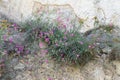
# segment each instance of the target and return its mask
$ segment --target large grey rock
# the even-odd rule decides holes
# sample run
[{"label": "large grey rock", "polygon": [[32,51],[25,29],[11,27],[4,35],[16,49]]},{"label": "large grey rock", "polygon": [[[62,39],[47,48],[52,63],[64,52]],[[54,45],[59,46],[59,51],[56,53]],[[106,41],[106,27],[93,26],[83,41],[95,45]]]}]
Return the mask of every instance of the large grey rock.
[{"label": "large grey rock", "polygon": [[115,65],[116,70],[116,74],[120,76],[120,61],[115,61],[114,60],[113,65]]},{"label": "large grey rock", "polygon": [[100,64],[103,62],[98,61],[100,62],[92,61],[90,62],[84,66],[82,70],[81,71],[84,77],[84,80],[104,80],[105,79],[105,75],[103,66]]},{"label": "large grey rock", "polygon": [[110,53],[112,52],[112,48],[108,46],[104,48],[101,50],[105,53],[111,54]]},{"label": "large grey rock", "polygon": [[17,64],[14,68],[14,70],[21,70],[25,69],[25,65],[21,63]]}]

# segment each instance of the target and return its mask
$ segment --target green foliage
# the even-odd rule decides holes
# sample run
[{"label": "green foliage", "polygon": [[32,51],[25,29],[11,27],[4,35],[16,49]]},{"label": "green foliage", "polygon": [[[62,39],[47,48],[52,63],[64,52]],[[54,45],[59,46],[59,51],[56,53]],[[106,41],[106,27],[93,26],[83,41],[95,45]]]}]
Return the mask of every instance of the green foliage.
[{"label": "green foliage", "polygon": [[[39,51],[40,45],[40,40],[44,41],[48,46],[47,48],[48,52],[48,55],[53,59],[58,62],[61,62],[71,64],[77,64],[82,65],[93,59],[96,54],[96,48],[99,48],[99,46],[107,46],[103,44],[105,42],[109,43],[109,40],[111,40],[109,36],[112,36],[111,33],[105,33],[110,31],[114,28],[113,27],[107,26],[101,26],[98,28],[91,31],[90,31],[84,35],[79,32],[79,29],[81,26],[78,27],[74,26],[71,28],[69,28],[69,26],[65,24],[59,24],[59,22],[55,21],[54,23],[50,23],[48,19],[48,22],[44,22],[41,18],[36,18],[38,19],[28,20],[18,26],[17,24],[14,24],[10,27],[5,29],[7,32],[7,29],[13,31],[8,31],[10,35],[7,36],[7,44],[2,37],[4,37],[2,36],[8,33],[4,32],[6,31],[0,30],[1,39],[0,39],[4,45],[7,48],[1,48],[2,51],[6,50],[7,53],[16,52],[14,53],[24,54],[29,52],[30,53],[37,53],[35,52]],[[12,42],[9,37],[13,37]],[[15,27],[17,27],[17,30],[14,31]],[[100,43],[100,45],[97,45],[97,43]],[[16,36],[14,37],[13,36],[14,35],[18,35]],[[19,34],[23,33],[20,36]],[[106,31],[104,31],[105,29]],[[17,47],[17,51],[16,49]],[[19,39],[16,39],[17,38]]]},{"label": "green foliage", "polygon": [[[37,39],[39,41],[38,39],[42,39],[44,42],[48,44],[48,49],[47,47],[48,53],[48,55],[53,59],[58,62],[62,62],[76,64],[84,64],[90,60],[94,58],[93,50],[95,46],[90,47],[88,46],[92,45],[92,43],[88,42],[84,36],[78,31],[80,29],[76,29],[76,27],[72,28],[74,29],[67,30],[67,26],[63,26],[59,27],[60,26],[56,23],[48,24],[50,23],[42,23],[40,19],[38,19],[33,21],[27,22],[28,23],[24,24],[24,28],[26,32],[28,37],[25,38],[27,38],[27,42],[32,41],[30,40],[35,41]],[[39,34],[36,36],[34,35]],[[29,35],[31,36],[28,36]]]},{"label": "green foliage", "polygon": [[[17,27],[17,30],[13,32],[12,36],[13,35],[17,34],[17,37],[12,39],[12,42],[10,41],[7,42],[11,44],[11,45],[6,44],[7,48],[6,49],[8,53],[14,51],[15,53],[24,54],[29,51],[29,53],[37,53],[35,52],[39,51],[40,41],[41,40],[45,42],[48,46],[47,48],[48,52],[48,55],[53,59],[58,62],[63,62],[73,64],[77,64],[82,65],[86,63],[92,59],[93,59],[96,54],[95,50],[99,47],[95,44],[98,43],[103,44],[105,43],[102,43],[107,40],[105,39],[108,38],[104,30],[109,31],[113,30],[112,29],[105,26],[106,27],[102,27],[103,28],[101,31],[101,27],[99,28],[98,29],[100,30],[96,30],[88,32],[89,34],[86,36],[85,36],[79,32],[79,28],[82,26],[77,27],[74,25],[71,29],[68,25],[64,24],[59,24],[59,22],[55,21],[54,23],[50,23],[48,19],[48,22],[44,22],[41,18],[36,18],[38,19],[28,20],[21,24],[19,26],[15,24],[9,29],[15,29],[13,28]],[[98,39],[104,41],[102,42],[98,41],[95,41],[99,38],[101,38],[102,39]],[[18,37],[20,38],[16,39],[16,38]],[[18,35],[21,34],[22,32],[22,35]],[[10,34],[9,36],[11,36]],[[94,34],[94,38],[93,36]],[[3,42],[5,42],[4,40]],[[19,46],[18,44],[19,42]],[[17,51],[16,49],[17,47]]]},{"label": "green foliage", "polygon": [[114,25],[110,24],[112,25],[100,25],[101,28],[107,32],[112,32],[113,28],[114,30]]},{"label": "green foliage", "polygon": [[54,34],[50,37],[51,43],[52,44],[48,47],[49,55],[53,57],[52,58],[59,62],[63,62],[75,64],[84,64],[93,58],[94,55],[93,55],[91,50],[89,48],[89,44],[86,40],[80,33],[75,31],[74,33],[74,31],[68,32],[70,31],[66,32],[63,32],[60,30],[56,28]]}]

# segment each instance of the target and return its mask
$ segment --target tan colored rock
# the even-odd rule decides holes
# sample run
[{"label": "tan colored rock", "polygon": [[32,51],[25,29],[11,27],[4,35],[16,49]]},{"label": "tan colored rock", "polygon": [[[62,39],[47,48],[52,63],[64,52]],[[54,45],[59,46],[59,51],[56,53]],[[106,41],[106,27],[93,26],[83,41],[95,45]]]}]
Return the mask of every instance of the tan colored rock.
[{"label": "tan colored rock", "polygon": [[114,61],[113,64],[114,64],[116,68],[116,72],[119,76],[120,74],[120,62],[118,61]]},{"label": "tan colored rock", "polygon": [[16,70],[23,70],[25,67],[25,65],[21,63],[17,64],[14,68]]},{"label": "tan colored rock", "polygon": [[103,67],[100,62],[92,61],[91,62],[85,65],[85,67],[83,67],[83,69],[81,71],[85,79],[86,80],[104,80],[105,78],[105,74],[103,68]]}]

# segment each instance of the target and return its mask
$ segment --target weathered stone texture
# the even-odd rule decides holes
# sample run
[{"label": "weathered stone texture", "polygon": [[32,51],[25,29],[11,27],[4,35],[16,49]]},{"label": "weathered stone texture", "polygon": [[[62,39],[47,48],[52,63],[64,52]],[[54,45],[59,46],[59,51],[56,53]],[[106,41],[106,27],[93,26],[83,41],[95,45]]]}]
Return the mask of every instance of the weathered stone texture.
[{"label": "weathered stone texture", "polygon": [[39,6],[35,4],[37,3],[41,3],[45,5],[49,4],[48,5],[50,6],[55,5],[61,5],[61,7],[70,5],[69,9],[73,9],[75,14],[79,17],[79,18],[84,20],[84,27],[83,31],[84,31],[90,28],[94,27],[94,17],[97,16],[101,23],[112,23],[118,25],[120,25],[120,14],[119,16],[120,12],[120,1],[118,0],[114,1],[116,0],[56,0],[58,1],[54,0],[43,0],[45,1],[41,0],[0,0],[0,12],[8,16],[12,19],[19,22],[20,21],[22,21],[33,15],[34,10],[36,6]]}]

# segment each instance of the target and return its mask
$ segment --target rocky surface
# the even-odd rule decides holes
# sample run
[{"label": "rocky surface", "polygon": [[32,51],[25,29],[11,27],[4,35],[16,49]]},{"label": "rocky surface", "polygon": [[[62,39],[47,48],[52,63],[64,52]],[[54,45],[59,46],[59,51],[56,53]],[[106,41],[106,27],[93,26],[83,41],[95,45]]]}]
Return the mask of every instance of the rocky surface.
[{"label": "rocky surface", "polygon": [[[88,63],[83,67],[77,66],[73,66],[64,64],[56,63],[52,60],[46,55],[45,51],[40,50],[36,55],[34,54],[29,54],[22,57],[20,56],[14,56],[14,57],[7,60],[5,69],[4,74],[1,78],[0,76],[0,80],[120,80],[120,62],[118,61],[109,61],[107,55],[105,54],[101,54],[97,59],[93,60]],[[107,53],[111,53],[111,48],[110,48],[107,46],[106,46],[103,51]],[[120,52],[119,51],[115,52],[112,52],[116,54]],[[114,34],[114,35],[116,34],[117,34],[117,36],[119,31]],[[107,39],[105,38],[101,36],[104,40]],[[117,42],[116,44],[120,41],[118,40],[115,41]],[[99,34],[100,30],[99,32],[98,30],[98,36]]]},{"label": "rocky surface", "polygon": [[112,61],[110,62],[101,58],[99,58],[96,60],[91,61],[88,63],[83,67],[77,66],[73,66],[62,64],[55,63],[54,61],[48,58],[48,56],[44,55],[46,53],[37,53],[36,55],[32,55],[32,54],[27,55],[22,58],[15,57],[9,61],[9,62],[6,67],[6,71],[4,75],[0,80],[119,80],[120,78],[120,62],[118,61]]}]

